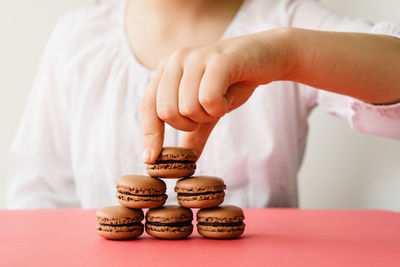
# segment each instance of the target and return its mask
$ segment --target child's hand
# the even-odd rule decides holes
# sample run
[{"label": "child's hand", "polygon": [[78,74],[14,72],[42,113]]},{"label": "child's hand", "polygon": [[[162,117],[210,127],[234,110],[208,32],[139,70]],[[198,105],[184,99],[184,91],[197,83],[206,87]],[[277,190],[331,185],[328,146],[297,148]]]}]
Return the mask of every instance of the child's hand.
[{"label": "child's hand", "polygon": [[144,133],[144,162],[153,162],[162,148],[165,122],[178,129],[186,132],[180,145],[192,148],[200,155],[208,137],[219,118],[246,102],[258,85],[268,83],[275,80],[289,80],[360,99],[366,102],[377,104],[388,104],[400,102],[400,91],[398,86],[400,82],[400,40],[390,36],[355,33],[329,32],[289,28],[283,28],[220,41],[213,45],[178,50],[160,64],[156,75],[150,83],[143,99],[141,109]]},{"label": "child's hand", "polygon": [[267,83],[280,77],[285,65],[285,49],[281,49],[282,37],[280,30],[276,30],[220,41],[213,45],[179,49],[161,62],[155,75],[148,85],[141,106],[141,111],[144,134],[144,145],[143,162],[150,163],[155,160],[163,145],[164,131],[164,122],[179,130],[188,131],[181,141],[180,146],[193,148],[200,155],[209,135],[220,117],[244,104],[258,85]]}]

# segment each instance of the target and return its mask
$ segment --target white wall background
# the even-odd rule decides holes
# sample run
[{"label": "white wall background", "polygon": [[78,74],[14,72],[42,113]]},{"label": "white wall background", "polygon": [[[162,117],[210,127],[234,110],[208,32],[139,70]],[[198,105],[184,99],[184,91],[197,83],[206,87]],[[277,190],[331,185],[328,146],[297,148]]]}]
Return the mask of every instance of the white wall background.
[{"label": "white wall background", "polygon": [[[357,133],[349,129],[345,122],[316,110],[310,118],[311,127],[310,132],[309,144],[304,163],[299,178],[300,200],[302,208],[376,208],[400,210],[400,142]],[[8,148],[16,130],[40,58],[47,39],[58,18],[65,12],[71,9],[84,7],[106,1],[94,0],[37,0],[33,1],[25,0],[0,0],[0,125],[2,125],[0,132],[0,209],[4,204],[4,190],[8,163]],[[390,20],[400,22],[399,12],[400,8],[400,0],[321,0],[328,6],[344,14],[375,21],[384,20]]]},{"label": "white wall background", "polygon": [[50,0],[0,0],[0,123],[1,127],[0,134],[0,208],[4,206],[4,191],[9,162],[8,153],[10,143],[14,136],[36,72],[44,47],[51,32],[56,22],[60,16],[68,10],[88,6],[94,4],[95,0],[58,0],[54,1]]}]

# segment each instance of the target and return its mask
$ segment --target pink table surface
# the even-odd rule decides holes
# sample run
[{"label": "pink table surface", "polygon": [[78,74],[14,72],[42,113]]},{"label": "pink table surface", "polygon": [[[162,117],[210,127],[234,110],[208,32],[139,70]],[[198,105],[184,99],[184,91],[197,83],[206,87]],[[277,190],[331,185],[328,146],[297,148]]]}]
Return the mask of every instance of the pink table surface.
[{"label": "pink table surface", "polygon": [[400,214],[386,211],[269,209],[245,209],[246,231],[242,238],[233,240],[213,240],[201,238],[196,232],[187,240],[159,240],[151,238],[145,234],[137,240],[123,241],[112,241],[103,239],[95,234],[95,210],[65,209],[57,210],[13,211],[0,211],[0,266],[127,266],[283,266],[400,266]]}]

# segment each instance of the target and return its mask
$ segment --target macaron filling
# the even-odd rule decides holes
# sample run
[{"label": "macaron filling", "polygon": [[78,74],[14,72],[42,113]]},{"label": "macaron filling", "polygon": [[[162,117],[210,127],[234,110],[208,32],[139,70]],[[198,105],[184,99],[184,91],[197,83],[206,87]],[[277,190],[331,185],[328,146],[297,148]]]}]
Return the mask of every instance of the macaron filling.
[{"label": "macaron filling", "polygon": [[225,223],[209,222],[198,222],[198,225],[204,226],[219,227],[228,227],[241,226],[243,225],[243,221],[238,221],[240,222]]},{"label": "macaron filling", "polygon": [[133,194],[129,192],[125,192],[120,190],[117,191],[119,194],[131,196],[142,197],[161,197],[165,195],[166,194],[155,194],[145,195]]},{"label": "macaron filling", "polygon": [[183,222],[168,223],[154,222],[146,222],[147,225],[159,226],[174,227],[181,227],[193,225],[191,221],[185,221]]},{"label": "macaron filling", "polygon": [[218,191],[214,192],[207,192],[191,193],[179,193],[176,195],[185,197],[196,196],[204,195],[213,194],[217,194],[225,192],[223,191]]},{"label": "macaron filling", "polygon": [[136,222],[121,224],[99,223],[97,224],[96,229],[98,232],[119,233],[124,233],[142,232],[143,230],[143,224],[139,221],[140,222]]},{"label": "macaron filling", "polygon": [[168,162],[158,161],[160,162],[155,162],[152,164],[147,165],[146,169],[149,171],[150,170],[156,171],[157,170],[194,170],[196,169],[196,165],[195,162],[182,162],[180,161]]},{"label": "macaron filling", "polygon": [[140,222],[134,222],[132,223],[124,224],[120,224],[116,225],[110,224],[99,223],[99,226],[114,227],[129,227],[136,226],[140,226],[143,224]]},{"label": "macaron filling", "polygon": [[166,164],[172,164],[177,163],[186,164],[190,164],[195,163],[195,161],[187,160],[157,160],[151,165]]}]

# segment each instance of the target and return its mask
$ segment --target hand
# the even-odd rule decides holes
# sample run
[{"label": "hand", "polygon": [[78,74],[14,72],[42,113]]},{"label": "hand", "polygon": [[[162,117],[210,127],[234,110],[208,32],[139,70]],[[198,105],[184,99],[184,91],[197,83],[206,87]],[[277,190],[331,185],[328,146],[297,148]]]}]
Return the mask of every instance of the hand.
[{"label": "hand", "polygon": [[268,83],[279,78],[284,70],[286,53],[282,43],[284,35],[278,30],[269,31],[220,41],[212,45],[179,49],[161,62],[155,75],[148,85],[141,106],[141,112],[144,135],[144,141],[143,162],[148,163],[153,163],[162,149],[164,134],[164,122],[179,130],[186,131],[179,145],[194,149],[200,156],[209,135],[219,119],[227,113],[239,107],[247,101],[258,85]]}]

